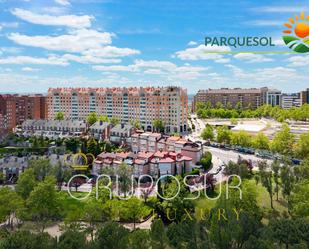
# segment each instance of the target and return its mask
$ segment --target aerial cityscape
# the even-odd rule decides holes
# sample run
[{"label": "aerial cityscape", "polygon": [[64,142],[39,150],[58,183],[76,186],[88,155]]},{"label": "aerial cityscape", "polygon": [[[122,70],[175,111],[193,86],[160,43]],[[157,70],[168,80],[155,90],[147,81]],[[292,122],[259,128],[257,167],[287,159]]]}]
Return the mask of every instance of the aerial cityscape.
[{"label": "aerial cityscape", "polygon": [[161,249],[304,249],[309,248],[309,76],[308,72],[309,32],[309,2],[301,1],[294,6],[288,1],[232,2],[190,1],[161,1],[51,0],[0,0],[1,11],[0,24],[0,249],[77,249],[81,248],[132,249],[144,248]]}]

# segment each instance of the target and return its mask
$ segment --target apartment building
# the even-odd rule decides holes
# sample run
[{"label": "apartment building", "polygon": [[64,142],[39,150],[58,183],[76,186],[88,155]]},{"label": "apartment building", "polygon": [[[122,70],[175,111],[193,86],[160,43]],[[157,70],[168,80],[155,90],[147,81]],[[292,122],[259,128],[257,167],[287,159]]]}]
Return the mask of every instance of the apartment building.
[{"label": "apartment building", "polygon": [[48,92],[48,118],[53,120],[57,112],[63,112],[68,119],[85,119],[90,112],[95,112],[99,115],[107,115],[109,118],[114,117],[120,119],[122,123],[129,123],[132,121],[139,121],[144,130],[151,131],[154,129],[153,124],[154,120],[162,120],[165,127],[165,132],[170,133],[179,132],[181,133],[187,131],[188,103],[187,91],[179,87],[127,87],[99,88],[50,88]]},{"label": "apartment building", "polygon": [[223,104],[226,108],[229,104],[232,108],[240,104],[241,107],[246,108],[250,107],[254,109],[264,104],[279,105],[281,104],[281,91],[276,90],[274,89],[270,89],[266,87],[260,88],[250,88],[246,89],[242,88],[227,88],[215,89],[199,90],[197,94],[194,96],[192,106],[192,111],[195,112],[197,103],[200,102],[206,103],[209,102],[212,106],[216,106],[219,103]]},{"label": "apartment building", "polygon": [[30,95],[4,94],[0,94],[0,133],[3,136],[9,131],[16,127],[16,125],[22,124],[25,120],[30,119],[45,119],[47,114],[46,111],[46,98],[42,95],[38,94]]},{"label": "apartment building", "polygon": [[309,104],[309,88],[308,88],[305,90],[300,92],[300,99],[301,105],[308,104]]},{"label": "apartment building", "polygon": [[283,109],[289,109],[293,107],[300,107],[301,105],[300,93],[293,93],[291,94],[283,94],[282,97],[282,103],[281,105]]}]

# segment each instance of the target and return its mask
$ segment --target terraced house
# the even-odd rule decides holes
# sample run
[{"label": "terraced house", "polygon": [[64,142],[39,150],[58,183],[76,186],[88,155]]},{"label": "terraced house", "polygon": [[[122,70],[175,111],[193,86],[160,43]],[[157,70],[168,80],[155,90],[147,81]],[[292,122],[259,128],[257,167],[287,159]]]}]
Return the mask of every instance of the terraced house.
[{"label": "terraced house", "polygon": [[154,130],[153,123],[156,120],[161,120],[164,124],[165,132],[172,133],[177,132],[182,133],[187,131],[188,103],[187,91],[179,87],[170,86],[172,87],[124,87],[102,88],[50,88],[48,92],[48,118],[53,120],[58,112],[64,112],[65,118],[78,120],[85,119],[90,112],[95,112],[99,115],[106,115],[111,118],[112,117],[118,118],[123,123],[129,123],[132,121],[139,121],[143,129],[149,131]]}]

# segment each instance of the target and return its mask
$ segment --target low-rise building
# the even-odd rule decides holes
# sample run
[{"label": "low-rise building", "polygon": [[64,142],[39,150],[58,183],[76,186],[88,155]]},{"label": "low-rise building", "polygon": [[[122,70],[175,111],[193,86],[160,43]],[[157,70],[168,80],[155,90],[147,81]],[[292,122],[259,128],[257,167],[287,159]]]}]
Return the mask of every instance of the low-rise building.
[{"label": "low-rise building", "polygon": [[192,158],[186,156],[181,153],[162,151],[153,152],[145,151],[146,152],[131,153],[133,152],[109,153],[104,152],[97,156],[93,166],[93,174],[99,174],[102,172],[112,172],[112,174],[117,174],[117,171],[122,163],[125,163],[130,166],[135,177],[146,174],[156,178],[160,175],[172,174],[174,175],[187,173],[191,171],[193,166]]},{"label": "low-rise building", "polygon": [[89,127],[89,133],[95,138],[99,140],[105,140],[109,139],[111,127],[111,124],[107,122],[97,121],[97,122],[93,124],[93,125]]},{"label": "low-rise building", "polygon": [[55,139],[70,136],[78,136],[86,132],[87,126],[85,121],[73,120],[26,120],[21,124],[22,131],[22,135],[27,136],[41,136],[50,138]]},{"label": "low-rise building", "polygon": [[135,129],[134,128],[132,125],[128,124],[121,123],[114,126],[110,131],[110,141],[114,143],[120,144],[124,144],[128,142]]}]

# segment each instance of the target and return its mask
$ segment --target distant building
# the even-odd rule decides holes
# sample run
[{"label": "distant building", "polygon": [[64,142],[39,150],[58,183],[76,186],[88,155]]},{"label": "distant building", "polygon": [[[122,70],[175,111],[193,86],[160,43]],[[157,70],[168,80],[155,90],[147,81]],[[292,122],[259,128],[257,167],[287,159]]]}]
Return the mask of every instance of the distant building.
[{"label": "distant building", "polygon": [[25,120],[30,119],[45,119],[47,115],[46,102],[46,97],[42,95],[38,94],[30,95],[6,94],[0,94],[0,135],[4,136],[6,133],[14,128],[18,125],[22,124]]},{"label": "distant building", "polygon": [[95,138],[99,140],[104,140],[109,139],[110,134],[110,130],[112,126],[111,124],[107,122],[97,121],[96,123],[89,127],[89,131],[91,135]]},{"label": "distant building", "polygon": [[85,121],[73,120],[60,120],[62,121],[56,120],[26,120],[21,124],[22,131],[22,135],[27,136],[25,137],[32,136],[40,136],[47,137],[52,139],[63,138],[71,136],[79,136],[87,131],[87,126]]},{"label": "distant building", "polygon": [[197,94],[194,97],[192,105],[192,111],[195,112],[198,102],[209,103],[214,107],[220,103],[225,107],[230,105],[233,109],[238,105],[243,108],[251,108],[255,109],[264,104],[279,105],[281,104],[281,92],[277,90],[270,89],[266,87],[260,88],[250,88],[246,89],[242,88],[227,88],[215,89],[199,90]]},{"label": "distant building", "polygon": [[300,92],[300,99],[301,105],[308,104],[309,104],[309,88],[308,88],[305,90]]},{"label": "distant building", "polygon": [[289,109],[293,107],[300,107],[301,105],[300,93],[295,93],[291,94],[283,94],[282,97],[282,108],[285,109]]},{"label": "distant building", "polygon": [[128,124],[121,123],[114,126],[110,131],[110,141],[118,144],[127,143],[129,139],[133,133],[135,129],[134,128],[132,125]]},{"label": "distant building", "polygon": [[188,105],[188,100],[187,91],[179,87],[172,87],[136,87],[90,88],[50,88],[48,92],[48,119],[54,119],[57,112],[63,112],[68,119],[83,120],[91,112],[95,112],[99,115],[107,115],[109,118],[114,117],[119,119],[123,123],[129,123],[133,121],[138,121],[143,129],[149,131],[154,131],[153,122],[160,119],[164,124],[165,133],[173,133],[177,132],[181,133],[187,131]]},{"label": "distant building", "polygon": [[280,90],[273,89],[269,89],[266,93],[266,103],[267,105],[276,106],[281,106],[282,102],[282,94]]}]

